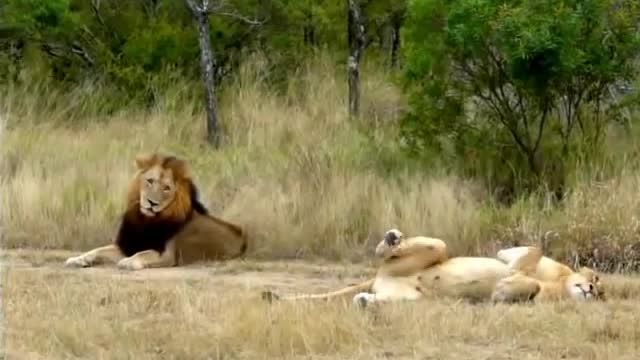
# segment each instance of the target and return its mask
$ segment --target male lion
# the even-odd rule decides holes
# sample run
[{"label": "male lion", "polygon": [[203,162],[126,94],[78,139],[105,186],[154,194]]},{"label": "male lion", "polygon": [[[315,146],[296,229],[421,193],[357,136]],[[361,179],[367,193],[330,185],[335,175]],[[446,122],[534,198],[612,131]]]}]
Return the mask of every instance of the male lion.
[{"label": "male lion", "polygon": [[548,299],[557,294],[562,298],[570,298],[578,300],[590,300],[594,297],[592,284],[588,279],[578,274],[543,282],[527,275],[534,271],[542,255],[539,249],[532,247],[509,263],[494,258],[482,257],[460,257],[448,258],[446,243],[439,239],[420,236],[405,238],[400,230],[392,229],[387,232],[381,242],[377,245],[375,254],[383,260],[374,279],[335,291],[321,294],[306,294],[281,297],[271,292],[263,292],[263,298],[269,299],[273,298],[286,300],[309,299],[328,299],[357,293],[353,298],[353,302],[362,305],[377,302],[385,302],[403,300],[415,300],[431,297],[441,297],[464,298],[475,301],[491,299],[496,302],[514,302],[532,300],[539,296],[543,299]]},{"label": "male lion", "polygon": [[205,207],[198,199],[198,192],[188,173],[187,165],[184,161],[173,156],[154,153],[147,155],[138,155],[135,160],[138,171],[130,185],[127,197],[127,207],[122,217],[118,232],[112,244],[100,247],[66,260],[66,266],[87,267],[107,261],[116,262],[119,268],[133,270],[155,267],[168,267],[200,260],[229,259],[238,257],[244,254],[248,244],[245,235],[240,227],[210,215]]}]

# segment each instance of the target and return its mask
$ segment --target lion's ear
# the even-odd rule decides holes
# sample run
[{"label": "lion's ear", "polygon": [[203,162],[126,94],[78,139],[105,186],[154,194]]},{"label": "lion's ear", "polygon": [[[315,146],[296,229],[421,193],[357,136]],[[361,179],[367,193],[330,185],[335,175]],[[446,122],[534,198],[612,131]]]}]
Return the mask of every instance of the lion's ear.
[{"label": "lion's ear", "polygon": [[155,157],[155,154],[138,154],[135,158],[135,164],[138,169],[145,169],[151,166]]},{"label": "lion's ear", "polygon": [[170,157],[166,163],[167,167],[172,169],[175,176],[184,178],[188,177],[188,170],[186,162],[184,160],[174,157]]}]

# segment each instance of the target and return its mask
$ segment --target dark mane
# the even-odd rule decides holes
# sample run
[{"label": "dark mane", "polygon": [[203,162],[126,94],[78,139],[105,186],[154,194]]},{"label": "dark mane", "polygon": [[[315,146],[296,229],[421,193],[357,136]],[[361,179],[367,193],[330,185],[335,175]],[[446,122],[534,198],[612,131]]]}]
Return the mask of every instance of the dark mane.
[{"label": "dark mane", "polygon": [[116,244],[123,254],[128,257],[133,255],[138,252],[146,250],[157,250],[161,255],[164,251],[169,240],[180,231],[189,220],[191,216],[185,221],[174,221],[167,219],[156,221],[152,218],[148,218],[140,212],[139,208],[129,208],[123,217],[117,235]]},{"label": "dark mane", "polygon": [[209,215],[209,212],[207,208],[200,202],[199,197],[199,192],[197,188],[193,182],[189,181],[190,192],[190,196],[193,210],[200,214],[205,215]]},{"label": "dark mane", "polygon": [[198,191],[195,185],[189,180],[189,195],[191,200],[192,208],[186,219],[182,221],[174,220],[163,218],[156,219],[147,217],[140,212],[139,206],[133,206],[128,209],[123,216],[117,235],[116,244],[123,254],[128,257],[133,255],[138,252],[146,250],[154,250],[162,254],[165,250],[166,246],[170,239],[176,235],[191,219],[194,212],[204,215],[208,215],[208,210],[200,201],[198,197]]},{"label": "dark mane", "polygon": [[190,181],[190,193],[193,210],[199,214],[208,216],[212,220],[222,225],[227,227],[236,234],[240,236],[244,236],[245,235],[242,229],[238,226],[229,222],[223,220],[210,214],[207,208],[200,202],[197,187]]}]

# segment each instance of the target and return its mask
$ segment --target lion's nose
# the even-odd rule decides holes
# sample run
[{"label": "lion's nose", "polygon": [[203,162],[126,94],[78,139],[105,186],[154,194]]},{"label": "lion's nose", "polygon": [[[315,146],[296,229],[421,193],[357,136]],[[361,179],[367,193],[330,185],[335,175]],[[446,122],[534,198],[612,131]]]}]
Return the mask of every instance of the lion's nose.
[{"label": "lion's nose", "polygon": [[148,201],[151,206],[156,206],[160,204],[158,202],[154,202],[154,201],[148,199]]}]

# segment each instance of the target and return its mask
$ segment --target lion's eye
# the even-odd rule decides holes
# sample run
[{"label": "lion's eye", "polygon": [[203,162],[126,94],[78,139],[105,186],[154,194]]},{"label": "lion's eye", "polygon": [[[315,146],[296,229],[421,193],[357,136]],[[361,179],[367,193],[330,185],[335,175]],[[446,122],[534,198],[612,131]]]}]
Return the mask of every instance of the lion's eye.
[{"label": "lion's eye", "polygon": [[169,192],[171,189],[171,187],[169,186],[164,186],[163,191],[165,192]]},{"label": "lion's eye", "polygon": [[151,185],[153,183],[153,179],[151,178],[147,178],[146,181],[147,185]]}]

